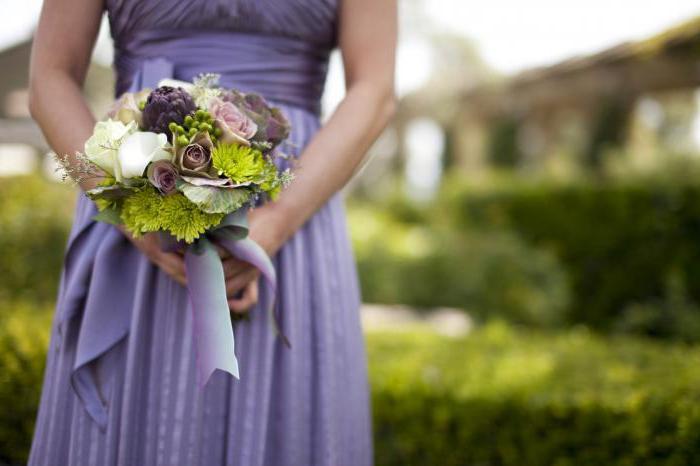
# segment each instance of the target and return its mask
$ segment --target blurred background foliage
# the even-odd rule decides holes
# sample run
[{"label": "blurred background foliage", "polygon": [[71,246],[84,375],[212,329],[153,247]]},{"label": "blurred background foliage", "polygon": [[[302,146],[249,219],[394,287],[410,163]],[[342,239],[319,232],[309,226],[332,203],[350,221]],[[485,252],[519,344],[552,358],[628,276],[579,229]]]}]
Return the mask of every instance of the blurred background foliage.
[{"label": "blurred background foliage", "polygon": [[[578,465],[700,465],[700,171],[700,77],[700,20],[693,19],[648,38],[507,76],[491,67],[471,40],[431,26],[421,11],[430,4],[416,0],[405,5],[406,43],[419,33],[431,48],[430,72],[423,84],[403,94],[396,119],[370,150],[370,159],[346,191],[349,222],[365,303],[408,306],[419,323],[437,308],[454,308],[474,323],[473,330],[449,337],[425,325],[366,328],[372,387],[377,465],[557,466]],[[0,53],[0,66],[15,71],[0,87],[0,119],[0,219],[0,465],[24,464],[31,438],[65,242],[70,229],[75,190],[55,182],[41,142],[20,101],[25,94],[7,86],[24,85],[30,41]],[[107,67],[95,62],[85,90],[97,112],[109,101],[112,78]],[[23,173],[8,171],[8,143],[32,145]]]}]

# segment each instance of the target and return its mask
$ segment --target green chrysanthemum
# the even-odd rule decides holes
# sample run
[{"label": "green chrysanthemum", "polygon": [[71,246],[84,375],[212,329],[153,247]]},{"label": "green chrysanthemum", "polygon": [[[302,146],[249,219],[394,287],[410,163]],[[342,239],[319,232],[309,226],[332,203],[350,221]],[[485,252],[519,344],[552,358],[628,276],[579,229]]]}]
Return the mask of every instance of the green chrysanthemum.
[{"label": "green chrysanthemum", "polygon": [[219,224],[223,218],[223,214],[210,214],[203,212],[193,203],[180,193],[164,196],[160,195],[154,188],[150,186],[125,199],[121,212],[121,218],[126,228],[136,236],[149,232],[164,230],[168,231],[178,239],[191,243],[210,228]]},{"label": "green chrysanthemum", "polygon": [[179,240],[184,240],[188,243],[191,243],[210,228],[219,224],[223,218],[225,214],[218,213],[212,214],[206,213],[201,210],[181,193],[178,193],[162,197],[161,208],[159,215],[162,228],[168,231]]},{"label": "green chrysanthemum", "polygon": [[121,212],[121,218],[125,226],[133,235],[138,237],[144,233],[149,232],[157,231],[162,228],[161,212],[162,204],[162,196],[151,185],[141,190],[124,199]]},{"label": "green chrysanthemum", "polygon": [[264,174],[265,168],[265,159],[259,150],[247,146],[235,144],[218,144],[212,151],[212,163],[220,175],[224,175],[229,178],[235,183],[258,182]]}]

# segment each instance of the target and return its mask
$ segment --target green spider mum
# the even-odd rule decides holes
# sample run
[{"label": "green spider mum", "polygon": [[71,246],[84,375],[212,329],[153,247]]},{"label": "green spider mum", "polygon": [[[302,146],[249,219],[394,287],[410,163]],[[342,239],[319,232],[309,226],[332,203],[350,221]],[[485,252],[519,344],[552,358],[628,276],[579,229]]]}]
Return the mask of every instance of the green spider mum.
[{"label": "green spider mum", "polygon": [[126,228],[135,236],[139,236],[145,233],[161,230],[165,230],[169,232],[179,240],[191,243],[210,228],[219,224],[223,218],[224,214],[210,214],[203,212],[193,203],[180,193],[164,196],[160,195],[155,188],[150,186],[125,199],[121,211],[121,218]]},{"label": "green spider mum", "polygon": [[225,215],[221,213],[216,213],[212,214],[204,212],[181,193],[176,193],[162,198],[161,207],[159,215],[162,228],[168,231],[179,240],[184,240],[188,243],[191,243],[210,228],[219,224]]},{"label": "green spider mum", "polygon": [[218,144],[212,151],[212,164],[218,170],[219,175],[223,175],[231,179],[234,183],[259,182],[265,171],[265,159],[259,150],[247,146],[235,144]]},{"label": "green spider mum", "polygon": [[124,199],[121,212],[121,218],[126,228],[136,237],[141,236],[143,233],[157,231],[162,228],[161,210],[163,197],[151,185],[141,190]]}]

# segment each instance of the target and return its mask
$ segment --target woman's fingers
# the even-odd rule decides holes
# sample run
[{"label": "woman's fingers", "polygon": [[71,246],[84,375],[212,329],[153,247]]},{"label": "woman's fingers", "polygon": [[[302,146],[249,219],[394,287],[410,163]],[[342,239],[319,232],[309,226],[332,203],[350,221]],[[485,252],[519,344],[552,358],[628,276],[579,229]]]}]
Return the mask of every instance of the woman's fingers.
[{"label": "woman's fingers", "polygon": [[229,306],[231,311],[237,313],[244,313],[248,311],[257,303],[258,297],[258,283],[256,279],[247,283],[240,298],[233,298],[228,300]]},{"label": "woman's fingers", "polygon": [[161,268],[169,275],[179,283],[186,286],[186,271],[183,257],[175,253],[167,253],[163,252],[159,254],[158,261]]},{"label": "woman's fingers", "polygon": [[257,269],[251,267],[232,277],[226,280],[226,293],[228,298],[234,298],[238,292],[244,289],[249,282],[253,282],[257,279],[258,275]]},{"label": "woman's fingers", "polygon": [[230,257],[223,260],[222,263],[226,280],[231,278],[244,272],[253,267],[248,263],[240,260],[234,257]]},{"label": "woman's fingers", "polygon": [[214,244],[214,245],[220,258],[223,260],[229,258],[233,257],[232,256],[228,250],[219,245],[215,243]]}]

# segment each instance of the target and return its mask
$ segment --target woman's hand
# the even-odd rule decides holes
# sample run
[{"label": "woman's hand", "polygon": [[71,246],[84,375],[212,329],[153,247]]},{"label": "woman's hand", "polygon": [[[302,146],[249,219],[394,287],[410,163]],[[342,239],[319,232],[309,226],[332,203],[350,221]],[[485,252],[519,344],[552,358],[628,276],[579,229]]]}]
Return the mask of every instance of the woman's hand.
[{"label": "woman's hand", "polygon": [[[222,260],[226,282],[226,288],[229,305],[232,312],[239,313],[244,313],[250,310],[258,301],[258,280],[260,276],[260,271],[249,263],[233,257],[225,250],[218,248]],[[270,257],[274,256],[282,244],[280,229],[275,225],[281,218],[275,211],[274,202],[252,210],[249,214],[250,237],[260,245]]]},{"label": "woman's hand", "polygon": [[247,312],[258,302],[258,279],[260,274],[258,269],[249,263],[236,258],[227,253],[223,253],[222,260],[226,284],[226,290],[229,307],[232,312],[242,314]]},{"label": "woman's hand", "polygon": [[165,252],[162,249],[159,233],[148,233],[136,238],[121,225],[117,227],[134,245],[138,249],[154,264],[176,281],[186,287],[186,276],[184,258],[182,254],[174,252]]}]

